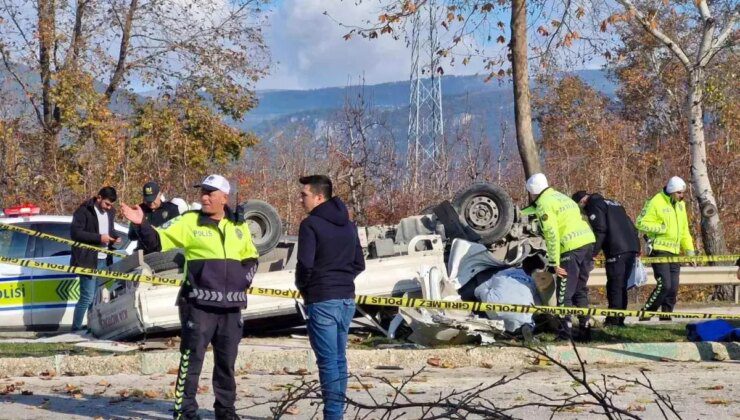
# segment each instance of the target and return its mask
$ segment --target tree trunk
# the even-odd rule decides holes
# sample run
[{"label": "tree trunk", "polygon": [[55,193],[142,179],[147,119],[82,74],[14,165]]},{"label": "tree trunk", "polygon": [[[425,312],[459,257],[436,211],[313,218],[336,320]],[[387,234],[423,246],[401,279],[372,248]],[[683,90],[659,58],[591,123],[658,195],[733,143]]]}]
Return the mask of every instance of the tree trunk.
[{"label": "tree trunk", "polygon": [[525,178],[529,178],[532,174],[541,172],[538,150],[533,137],[529,84],[528,65],[527,25],[526,18],[527,9],[526,0],[512,0],[511,24],[512,32],[511,47],[512,57],[513,86],[515,105],[515,119],[517,144],[524,168]]},{"label": "tree trunk", "polygon": [[[702,102],[703,98],[704,70],[697,66],[689,74],[688,110],[690,116],[689,139],[691,158],[691,179],[693,190],[701,212],[701,230],[702,242],[707,255],[718,255],[725,254],[727,250],[726,245],[723,225],[720,219],[708,174],[706,148],[703,121],[703,109]],[[733,286],[716,286],[714,297],[721,300],[728,300],[733,298]]]}]

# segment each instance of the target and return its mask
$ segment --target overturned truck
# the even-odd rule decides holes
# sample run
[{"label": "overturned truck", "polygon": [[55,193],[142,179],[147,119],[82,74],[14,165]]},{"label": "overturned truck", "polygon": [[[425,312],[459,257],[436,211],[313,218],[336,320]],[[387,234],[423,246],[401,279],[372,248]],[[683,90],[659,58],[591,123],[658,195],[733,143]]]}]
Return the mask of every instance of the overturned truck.
[{"label": "overturned truck", "polygon": [[[518,209],[504,190],[490,183],[476,183],[456,194],[452,201],[445,201],[416,215],[405,218],[396,226],[374,226],[357,228],[366,258],[366,269],[356,280],[356,294],[372,296],[407,296],[441,299],[459,299],[466,294],[465,285],[480,272],[493,267],[504,268],[517,265],[527,256],[544,253],[536,222]],[[113,280],[98,290],[90,314],[89,324],[95,336],[105,339],[134,339],[143,335],[180,330],[180,325],[176,303],[178,289],[173,287]],[[258,271],[252,286],[279,289],[294,289],[294,272],[296,264],[297,238],[281,235],[282,227],[278,213],[266,203],[251,199],[243,205],[243,217],[249,225],[261,257]],[[495,321],[477,320],[473,314],[458,314],[451,318],[447,314],[409,310],[401,311],[361,306],[357,308],[388,336],[398,335],[401,325],[412,328],[417,320],[436,319],[458,331],[470,329],[470,334],[465,333],[459,338],[475,335],[477,331],[500,328]],[[113,271],[138,272],[165,277],[181,278],[184,260],[182,252],[176,251],[143,255],[140,251],[110,266]],[[299,321],[303,304],[289,299],[258,296],[250,296],[248,307],[242,312],[248,326],[263,322],[266,326],[276,327],[278,320]],[[476,244],[479,252],[482,246],[487,252],[453,253],[454,265],[450,260],[450,251],[454,241]],[[448,331],[440,341],[456,341],[453,333]]]}]

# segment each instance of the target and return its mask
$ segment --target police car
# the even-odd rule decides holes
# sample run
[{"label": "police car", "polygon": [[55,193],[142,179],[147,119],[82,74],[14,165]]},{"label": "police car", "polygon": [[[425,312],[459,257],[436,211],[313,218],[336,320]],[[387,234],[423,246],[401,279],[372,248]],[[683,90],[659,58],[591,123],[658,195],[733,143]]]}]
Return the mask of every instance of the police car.
[{"label": "police car", "polygon": [[[71,326],[74,307],[79,297],[79,277],[70,274],[5,264],[0,264],[0,329],[9,330],[50,330],[65,329]],[[69,265],[70,261],[71,249],[69,245],[16,232],[0,229],[0,255],[8,257],[30,259],[42,262]],[[72,216],[40,215],[40,208],[34,205],[26,204],[20,206],[5,208],[0,215],[0,222],[69,239]],[[128,227],[115,223],[115,231],[122,241],[116,248],[130,254],[136,246],[135,242],[131,243],[127,237]]]}]

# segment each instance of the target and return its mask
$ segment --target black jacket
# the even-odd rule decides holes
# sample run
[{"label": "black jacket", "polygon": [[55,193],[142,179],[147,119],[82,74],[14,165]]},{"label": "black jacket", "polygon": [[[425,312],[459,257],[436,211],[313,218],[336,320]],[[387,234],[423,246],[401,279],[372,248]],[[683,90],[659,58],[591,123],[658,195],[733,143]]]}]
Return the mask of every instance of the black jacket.
[{"label": "black jacket", "polygon": [[[146,219],[152,227],[159,227],[168,221],[180,215],[179,209],[177,205],[170,202],[162,202],[159,208],[155,210],[151,210],[145,202],[138,205],[142,210]],[[130,240],[139,240],[139,227],[132,224],[130,226],[128,235]],[[143,246],[140,242],[135,250],[144,249]]]},{"label": "black jacket", "polygon": [[637,230],[621,204],[614,200],[606,199],[598,193],[594,193],[589,196],[588,201],[584,209],[596,237],[593,252],[595,257],[602,248],[606,257],[613,257],[620,254],[630,252],[639,253],[640,247]]},{"label": "black jacket", "polygon": [[[103,248],[101,241],[97,216],[94,209],[95,203],[95,199],[91,198],[80,205],[73,214],[70,232],[71,240]],[[98,260],[98,252],[80,248],[72,247],[70,265],[87,268],[97,268]],[[117,236],[114,225],[115,209],[111,209],[107,213],[110,231],[109,235],[113,237]],[[112,256],[108,254],[106,262],[109,266],[112,262]],[[107,249],[113,249],[111,245]]]},{"label": "black jacket", "polygon": [[350,221],[346,206],[337,196],[315,207],[300,224],[298,242],[298,259],[296,273],[296,285],[302,295],[306,304],[314,303],[334,299],[353,299],[355,290],[354,278],[365,269],[365,263],[355,224]]}]

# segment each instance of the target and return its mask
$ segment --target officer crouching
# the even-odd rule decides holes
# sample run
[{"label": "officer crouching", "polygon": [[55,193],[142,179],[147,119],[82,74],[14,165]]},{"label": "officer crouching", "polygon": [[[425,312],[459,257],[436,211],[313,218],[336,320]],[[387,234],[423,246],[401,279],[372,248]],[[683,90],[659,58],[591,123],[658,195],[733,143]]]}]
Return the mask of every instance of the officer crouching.
[{"label": "officer crouching", "polygon": [[252,241],[250,232],[246,224],[236,220],[236,215],[228,207],[230,183],[221,175],[210,175],[195,187],[200,188],[202,208],[198,211],[190,211],[168,222],[160,228],[154,228],[146,220],[140,207],[132,207],[122,204],[122,214],[132,223],[139,226],[140,239],[146,251],[152,252],[183,248],[185,256],[185,278],[177,301],[182,327],[181,356],[175,391],[174,418],[179,419],[198,419],[196,396],[199,377],[208,344],[212,344],[214,357],[213,386],[215,398],[214,408],[216,419],[238,419],[235,409],[236,387],[234,371],[238,345],[242,337],[243,324],[240,311],[248,304],[245,289],[249,287],[257,268],[258,252]]}]

